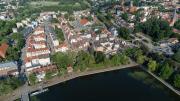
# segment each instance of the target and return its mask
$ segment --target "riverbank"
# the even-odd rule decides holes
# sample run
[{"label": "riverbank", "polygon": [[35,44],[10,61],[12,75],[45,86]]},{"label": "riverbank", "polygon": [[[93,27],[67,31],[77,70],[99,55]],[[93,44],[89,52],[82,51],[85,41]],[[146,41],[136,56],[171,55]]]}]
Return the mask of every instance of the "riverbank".
[{"label": "riverbank", "polygon": [[143,70],[155,78],[164,85],[168,88],[175,93],[180,96],[180,91],[177,90],[171,85],[162,79],[151,72],[146,69],[142,66],[140,66],[142,69]]},{"label": "riverbank", "polygon": [[[85,76],[80,77],[55,85],[51,87],[48,87],[49,91],[35,96],[31,97],[33,100],[46,101],[84,101],[84,99],[87,101],[114,101],[118,100],[127,101],[134,101],[132,100],[139,101],[180,101],[180,100],[179,96],[172,92],[166,87],[152,76],[147,73],[140,68],[139,67],[131,68],[126,68],[124,69],[107,72],[101,73]],[[145,75],[140,75],[143,74]]]},{"label": "riverbank", "polygon": [[41,87],[45,88],[61,83],[75,78],[83,76],[95,74],[105,72],[117,70],[121,69],[134,67],[138,66],[138,64],[133,62],[131,64],[125,65],[114,67],[104,68],[98,69],[94,69],[82,72],[76,72],[60,77],[54,77],[53,79],[37,84],[33,86],[27,86],[29,87],[23,86],[17,89],[13,92],[9,94],[2,96],[0,96],[0,101],[12,101],[19,98],[21,95],[24,89],[29,89],[26,91],[33,92],[40,89]]}]

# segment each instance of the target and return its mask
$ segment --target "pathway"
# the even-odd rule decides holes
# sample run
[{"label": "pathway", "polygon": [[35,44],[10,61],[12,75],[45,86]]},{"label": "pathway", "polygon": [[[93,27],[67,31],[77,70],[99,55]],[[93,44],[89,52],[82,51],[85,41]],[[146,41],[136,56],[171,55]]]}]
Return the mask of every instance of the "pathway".
[{"label": "pathway", "polygon": [[176,90],[175,88],[165,81],[159,77],[157,76],[153,73],[149,71],[142,66],[140,66],[142,69],[151,75],[163,84],[175,93],[180,96],[180,91]]}]

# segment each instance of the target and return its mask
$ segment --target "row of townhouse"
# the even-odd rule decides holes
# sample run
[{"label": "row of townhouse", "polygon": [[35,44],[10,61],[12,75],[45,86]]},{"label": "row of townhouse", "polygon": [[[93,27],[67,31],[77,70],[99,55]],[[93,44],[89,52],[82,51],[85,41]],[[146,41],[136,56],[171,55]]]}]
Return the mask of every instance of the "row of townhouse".
[{"label": "row of townhouse", "polygon": [[75,50],[84,49],[86,49],[89,45],[89,40],[88,42],[87,38],[81,36],[82,33],[80,32],[78,32],[70,28],[69,24],[68,26],[68,21],[64,18],[62,17],[58,20],[60,20],[60,27],[63,31],[67,39],[69,44],[70,44],[71,48]]},{"label": "row of townhouse", "polygon": [[0,76],[2,77],[3,76],[12,75],[16,76],[14,75],[18,75],[18,67],[17,62],[11,61],[9,62],[0,63]]},{"label": "row of townhouse", "polygon": [[24,60],[25,66],[26,67],[28,68],[38,66],[45,66],[51,64],[50,59],[50,58],[49,54],[51,53],[49,48],[47,46],[47,37],[44,30],[44,26],[41,26],[37,27],[33,33],[27,38],[26,43],[26,55]]},{"label": "row of townhouse", "polygon": [[51,50],[56,53],[57,52],[65,52],[69,50],[68,45],[64,42],[60,44],[60,42],[57,37],[57,32],[56,34],[53,27],[48,25],[49,26],[45,26],[45,31],[47,35],[47,39],[48,38],[50,42],[49,41],[51,49]]},{"label": "row of townhouse", "polygon": [[45,66],[50,64],[50,59],[48,54],[44,55],[43,55],[28,57],[26,57],[24,61],[25,61],[26,64],[24,65],[27,67],[32,67],[42,65],[40,66]]},{"label": "row of townhouse", "polygon": [[119,42],[117,40],[111,32],[109,32],[106,28],[101,30],[101,34],[96,34],[95,32],[93,33],[94,45],[94,50],[96,51],[100,51],[106,54],[116,54],[117,52],[120,48],[121,46],[122,48],[122,44]]}]

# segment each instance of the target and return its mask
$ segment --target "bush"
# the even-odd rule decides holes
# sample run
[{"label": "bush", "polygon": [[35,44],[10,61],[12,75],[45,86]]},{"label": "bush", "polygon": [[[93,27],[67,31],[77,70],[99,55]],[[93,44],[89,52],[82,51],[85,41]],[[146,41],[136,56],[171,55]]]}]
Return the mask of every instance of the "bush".
[{"label": "bush", "polygon": [[180,74],[176,74],[174,77],[174,86],[178,88],[180,88]]}]

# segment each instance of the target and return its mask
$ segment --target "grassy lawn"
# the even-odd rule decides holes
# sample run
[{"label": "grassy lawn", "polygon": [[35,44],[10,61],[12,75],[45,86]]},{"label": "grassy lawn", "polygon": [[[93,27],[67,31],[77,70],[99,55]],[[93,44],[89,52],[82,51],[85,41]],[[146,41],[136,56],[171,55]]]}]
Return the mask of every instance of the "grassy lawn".
[{"label": "grassy lawn", "polygon": [[60,3],[57,1],[33,1],[29,4],[32,6],[51,6],[58,5]]},{"label": "grassy lawn", "polygon": [[30,8],[34,8],[43,10],[44,11],[77,11],[86,9],[90,6],[89,5],[88,3],[84,1],[79,1],[67,0],[64,0],[60,1],[35,1],[29,2],[29,4]]}]

